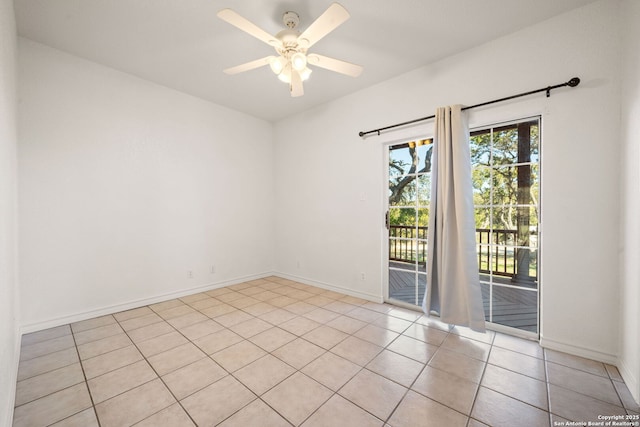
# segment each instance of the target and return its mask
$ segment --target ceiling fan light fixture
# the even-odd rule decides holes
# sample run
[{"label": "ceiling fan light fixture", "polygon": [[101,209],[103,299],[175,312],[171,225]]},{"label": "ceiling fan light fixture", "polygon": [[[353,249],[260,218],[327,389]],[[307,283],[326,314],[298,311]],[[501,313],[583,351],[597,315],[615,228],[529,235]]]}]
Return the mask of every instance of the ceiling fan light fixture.
[{"label": "ceiling fan light fixture", "polygon": [[307,81],[310,76],[312,72],[311,68],[305,67],[303,70],[299,71],[300,76],[302,81]]},{"label": "ceiling fan light fixture", "polygon": [[270,67],[273,72],[278,75],[281,74],[285,67],[285,59],[281,56],[279,57],[272,57],[269,62]]},{"label": "ceiling fan light fixture", "polygon": [[307,68],[307,60],[306,55],[301,52],[297,52],[291,56],[291,62],[292,66],[295,70],[300,72]]},{"label": "ceiling fan light fixture", "polygon": [[282,71],[282,72],[278,74],[278,79],[283,82],[288,84],[291,83],[291,75],[292,71],[291,66],[290,64],[286,64],[286,65]]}]

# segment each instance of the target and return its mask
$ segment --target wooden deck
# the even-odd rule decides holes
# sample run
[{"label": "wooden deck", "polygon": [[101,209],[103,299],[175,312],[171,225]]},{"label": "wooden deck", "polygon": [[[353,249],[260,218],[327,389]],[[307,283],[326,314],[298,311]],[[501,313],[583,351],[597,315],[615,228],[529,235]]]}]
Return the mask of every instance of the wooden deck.
[{"label": "wooden deck", "polygon": [[[538,293],[531,290],[494,286],[492,298],[493,302],[493,319],[489,318],[490,303],[489,285],[481,284],[482,290],[486,320],[502,325],[533,332],[537,332],[537,321]],[[416,296],[415,281],[415,273],[406,271],[389,270],[389,297],[393,299],[420,306],[424,297],[424,293],[426,286],[426,275],[419,275],[420,285]],[[483,274],[480,280],[486,280]],[[502,281],[508,282],[509,278]]]}]

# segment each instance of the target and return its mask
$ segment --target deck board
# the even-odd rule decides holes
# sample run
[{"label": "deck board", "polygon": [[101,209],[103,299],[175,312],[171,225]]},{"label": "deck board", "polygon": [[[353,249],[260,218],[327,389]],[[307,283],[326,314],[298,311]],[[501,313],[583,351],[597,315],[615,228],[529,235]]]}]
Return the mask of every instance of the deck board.
[{"label": "deck board", "polygon": [[[493,302],[492,307],[493,323],[499,324],[523,330],[537,332],[538,306],[538,293],[524,288],[509,288],[501,286],[494,286],[492,296]],[[421,305],[424,295],[426,280],[426,275],[420,275],[422,285],[419,290],[417,301],[415,294],[415,271],[408,271],[389,269],[389,298],[416,305]],[[488,321],[490,306],[488,285],[483,284],[482,289],[485,317]],[[406,268],[406,264],[392,262],[391,266],[397,268]]]}]

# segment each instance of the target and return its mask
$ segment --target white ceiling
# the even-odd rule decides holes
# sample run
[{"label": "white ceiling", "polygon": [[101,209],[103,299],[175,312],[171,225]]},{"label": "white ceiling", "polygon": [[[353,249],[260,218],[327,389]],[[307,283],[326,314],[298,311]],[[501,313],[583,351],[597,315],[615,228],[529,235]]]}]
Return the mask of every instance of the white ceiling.
[{"label": "white ceiling", "polygon": [[341,0],[341,4],[350,12],[352,18],[312,47],[311,51],[362,65],[365,70],[359,78],[352,78],[317,68],[305,85],[305,96],[291,99],[288,88],[266,67],[233,76],[223,74],[222,69],[273,54],[272,48],[217,18],[215,13],[224,8],[231,8],[273,35],[284,28],[280,16],[290,9],[300,15],[300,29],[304,29],[331,4],[329,0],[14,0],[19,35],[107,66],[266,120],[273,121],[327,102],[546,19],[595,0]]}]

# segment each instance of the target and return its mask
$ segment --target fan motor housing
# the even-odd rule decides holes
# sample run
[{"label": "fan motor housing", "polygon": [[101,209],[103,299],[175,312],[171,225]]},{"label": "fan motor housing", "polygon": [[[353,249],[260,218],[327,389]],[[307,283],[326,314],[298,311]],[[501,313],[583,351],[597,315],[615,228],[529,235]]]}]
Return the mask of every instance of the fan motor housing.
[{"label": "fan motor housing", "polygon": [[296,28],[299,24],[299,16],[296,12],[288,11],[283,14],[283,22],[287,28],[292,29]]}]

